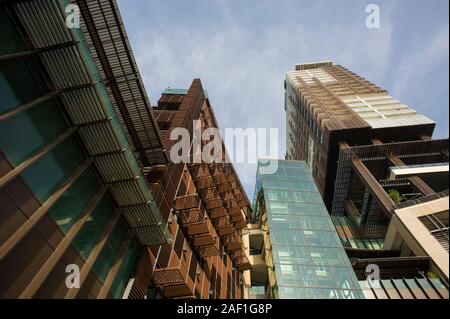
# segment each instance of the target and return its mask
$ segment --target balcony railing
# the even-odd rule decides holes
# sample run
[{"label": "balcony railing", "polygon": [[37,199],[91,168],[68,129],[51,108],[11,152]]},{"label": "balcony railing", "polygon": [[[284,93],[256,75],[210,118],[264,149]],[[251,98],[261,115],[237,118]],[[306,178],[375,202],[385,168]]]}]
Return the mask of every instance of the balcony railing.
[{"label": "balcony railing", "polygon": [[231,253],[231,256],[233,260],[239,271],[243,271],[248,270],[252,268],[248,258],[245,253],[242,249],[238,250],[237,250]]},{"label": "balcony railing", "polygon": [[439,229],[433,230],[432,229],[431,233],[438,241],[444,248],[448,253],[449,251],[449,228],[447,227]]},{"label": "balcony railing", "polygon": [[[193,296],[195,283],[189,275],[188,270],[189,264],[182,262],[181,258],[176,254],[174,250],[166,250],[160,249],[157,259],[158,261],[154,270],[152,278],[155,285],[160,288],[165,298],[185,297],[189,297]],[[161,267],[163,265],[166,267]]]},{"label": "balcony railing", "polygon": [[220,236],[231,234],[234,232],[234,228],[229,219],[228,216],[224,216],[226,217],[223,217],[214,221],[214,225],[218,232]]},{"label": "balcony railing", "polygon": [[208,227],[207,220],[202,212],[201,207],[200,200],[196,194],[192,195],[177,197],[175,200],[174,208],[179,222],[183,229],[186,235],[190,236],[208,233],[210,230]]},{"label": "balcony railing", "polygon": [[232,251],[237,250],[242,248],[242,240],[240,236],[238,234],[234,233],[232,234],[226,235],[222,237],[222,240],[225,245],[225,247],[228,251]]}]

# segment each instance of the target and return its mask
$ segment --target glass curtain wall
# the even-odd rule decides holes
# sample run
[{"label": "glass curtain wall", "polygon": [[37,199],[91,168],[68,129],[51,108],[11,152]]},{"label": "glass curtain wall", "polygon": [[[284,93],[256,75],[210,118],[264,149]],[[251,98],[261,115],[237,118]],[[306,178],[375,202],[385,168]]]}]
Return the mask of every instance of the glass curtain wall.
[{"label": "glass curtain wall", "polygon": [[260,161],[257,175],[258,197],[257,206],[263,207],[267,218],[261,218],[267,222],[268,235],[266,251],[271,251],[268,263],[274,271],[269,274],[269,280],[272,284],[270,295],[274,298],[329,299],[353,299],[364,298],[358,282],[331,219],[310,173],[308,163],[296,161],[285,161],[279,160],[277,172],[273,174],[262,174]]}]

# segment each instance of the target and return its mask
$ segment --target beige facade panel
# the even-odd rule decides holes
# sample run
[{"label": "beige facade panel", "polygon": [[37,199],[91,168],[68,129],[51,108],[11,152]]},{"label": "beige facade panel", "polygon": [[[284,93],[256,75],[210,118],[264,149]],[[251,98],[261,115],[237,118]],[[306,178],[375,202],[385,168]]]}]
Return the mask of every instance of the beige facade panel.
[{"label": "beige facade panel", "polygon": [[449,255],[447,251],[431,233],[431,232],[419,218],[423,216],[439,213],[448,212],[449,208],[449,196],[439,199],[396,210],[389,227],[384,244],[384,249],[400,249],[405,242],[412,252],[417,256],[421,256],[425,255],[431,257],[436,266],[438,271],[448,280],[449,276]]}]

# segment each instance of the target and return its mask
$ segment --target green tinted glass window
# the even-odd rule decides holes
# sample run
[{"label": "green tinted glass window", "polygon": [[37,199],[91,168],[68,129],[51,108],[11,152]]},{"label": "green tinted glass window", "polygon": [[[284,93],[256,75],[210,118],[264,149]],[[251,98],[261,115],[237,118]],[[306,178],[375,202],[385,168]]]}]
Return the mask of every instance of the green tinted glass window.
[{"label": "green tinted glass window", "polygon": [[[26,112],[22,112],[11,118],[0,123],[0,148],[6,155],[11,162],[15,165],[19,164],[29,157],[40,148],[51,142],[57,135],[62,133],[66,128],[65,122],[58,110],[53,99],[34,107]],[[13,140],[10,136],[14,136]]]},{"label": "green tinted glass window", "polygon": [[343,267],[314,266],[295,264],[279,264],[280,274],[277,282],[281,285],[287,286],[306,287],[335,288],[342,289],[358,289],[360,284],[356,281],[352,281],[350,274],[351,268]]},{"label": "green tinted glass window", "polygon": [[312,260],[313,264],[317,265],[336,266],[350,266],[350,263],[347,257],[343,252],[339,250],[334,248],[322,247],[310,247],[308,250]]},{"label": "green tinted glass window", "polygon": [[50,215],[64,233],[68,233],[67,232],[76,220],[79,215],[85,210],[89,202],[98,190],[100,185],[97,179],[90,170],[86,170],[76,181],[61,197],[52,207],[49,211]]},{"label": "green tinted glass window", "polygon": [[[0,30],[3,30],[0,34],[0,43],[3,43],[0,47],[0,54],[2,55],[26,50],[27,48],[24,42],[23,38],[17,30],[13,19],[10,14],[7,10],[0,10]],[[0,105],[1,108],[1,102]]]},{"label": "green tinted glass window", "polygon": [[289,246],[277,246],[274,251],[273,256],[274,262],[279,263],[289,263],[312,264],[312,260],[310,255],[308,251],[305,247]]},{"label": "green tinted glass window", "polygon": [[111,287],[110,292],[111,297],[115,299],[121,298],[123,294],[127,284],[130,277],[133,273],[139,258],[141,250],[137,243],[133,242],[135,243],[131,244],[125,256],[115,279]]},{"label": "green tinted glass window", "polygon": [[273,221],[272,226],[278,229],[284,228],[289,229],[295,229],[318,230],[333,230],[333,226],[329,218],[325,217],[314,217],[312,216],[308,218],[300,218],[295,215],[285,215],[287,216],[271,214],[271,217]]},{"label": "green tinted glass window", "polygon": [[126,232],[126,228],[121,221],[119,221],[109,236],[106,242],[93,267],[93,270],[97,275],[102,282],[104,281],[115,259],[118,250],[121,244],[123,239]]},{"label": "green tinted glass window", "polygon": [[20,101],[16,96],[13,90],[6,79],[2,73],[1,71],[0,73],[0,95],[1,99],[0,108],[0,113],[7,111],[12,108],[19,105]]},{"label": "green tinted glass window", "polygon": [[112,215],[115,209],[111,202],[105,197],[98,203],[98,204],[82,228],[73,241],[73,245],[84,259],[87,259],[89,255],[93,248],[100,238],[100,236],[107,222]]},{"label": "green tinted glass window", "polygon": [[281,286],[279,289],[279,297],[285,299],[351,299],[360,298],[360,290],[336,289],[310,288],[306,288],[288,287]]},{"label": "green tinted glass window", "polygon": [[[14,107],[45,95],[48,91],[48,84],[41,66],[39,55],[27,55],[10,59],[6,63],[0,63],[0,73],[2,73],[3,83],[7,82],[9,87],[6,91],[8,92],[8,104],[2,105],[4,103],[0,103],[0,112],[3,112]],[[12,100],[10,92],[14,92],[15,99]],[[6,85],[0,84],[4,87]],[[0,25],[0,30],[2,30]]]},{"label": "green tinted glass window", "polygon": [[85,158],[75,141],[71,138],[69,138],[55,148],[34,164],[23,173],[22,172],[22,177],[27,183],[40,201],[44,202],[50,195],[54,193],[57,189],[73,172],[82,162]]}]

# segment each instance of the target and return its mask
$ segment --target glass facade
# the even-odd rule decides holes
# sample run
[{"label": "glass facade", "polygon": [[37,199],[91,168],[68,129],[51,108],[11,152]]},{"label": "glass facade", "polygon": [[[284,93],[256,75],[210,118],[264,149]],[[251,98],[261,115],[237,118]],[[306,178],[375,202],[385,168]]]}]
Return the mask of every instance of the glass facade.
[{"label": "glass facade", "polygon": [[[268,264],[273,266],[273,273],[268,275],[271,288],[271,296],[275,298],[286,298],[355,299],[364,297],[350,263],[331,219],[317,189],[309,170],[308,164],[304,162],[279,160],[277,173],[271,174],[261,174],[258,168],[256,193],[258,198],[257,206],[263,205],[264,209],[258,208],[259,213],[267,215],[266,221],[269,234],[265,244],[266,251],[272,251],[265,257]],[[260,163],[259,168],[264,164]]]}]

